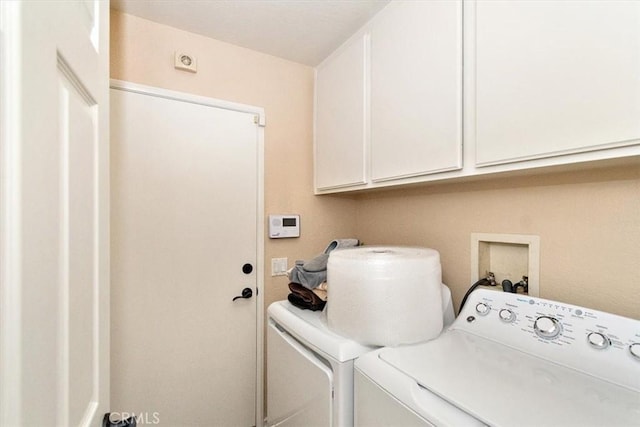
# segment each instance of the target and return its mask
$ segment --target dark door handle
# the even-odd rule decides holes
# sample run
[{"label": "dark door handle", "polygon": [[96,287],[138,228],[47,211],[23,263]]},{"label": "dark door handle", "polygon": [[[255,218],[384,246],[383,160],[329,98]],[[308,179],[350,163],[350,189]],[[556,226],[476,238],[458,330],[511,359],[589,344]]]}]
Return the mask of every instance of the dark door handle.
[{"label": "dark door handle", "polygon": [[243,299],[247,299],[251,298],[253,294],[252,289],[247,287],[242,290],[242,294],[239,296],[234,297],[233,300],[234,301],[241,298]]}]

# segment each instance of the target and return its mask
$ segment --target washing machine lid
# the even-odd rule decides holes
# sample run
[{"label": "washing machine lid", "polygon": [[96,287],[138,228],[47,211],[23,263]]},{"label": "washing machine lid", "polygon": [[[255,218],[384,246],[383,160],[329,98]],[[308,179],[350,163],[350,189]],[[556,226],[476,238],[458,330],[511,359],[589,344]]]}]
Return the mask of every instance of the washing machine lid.
[{"label": "washing machine lid", "polygon": [[339,362],[343,362],[355,359],[365,353],[373,350],[378,347],[366,346],[337,334],[329,329],[324,312],[319,311],[303,310],[294,306],[287,300],[273,303],[268,307],[268,317],[305,345]]},{"label": "washing machine lid", "polygon": [[379,359],[401,373],[410,377],[423,387],[486,424],[494,426],[567,426],[638,425],[640,417],[640,393],[536,357],[489,340],[458,330],[450,330],[435,340],[418,345],[383,349],[379,351]]}]

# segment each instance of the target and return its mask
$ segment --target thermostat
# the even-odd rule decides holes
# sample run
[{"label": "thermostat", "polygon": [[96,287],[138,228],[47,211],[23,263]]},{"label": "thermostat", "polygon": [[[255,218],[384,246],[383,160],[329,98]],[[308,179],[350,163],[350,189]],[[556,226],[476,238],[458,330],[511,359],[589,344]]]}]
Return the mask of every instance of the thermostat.
[{"label": "thermostat", "polygon": [[269,215],[269,238],[294,238],[300,236],[300,215]]}]

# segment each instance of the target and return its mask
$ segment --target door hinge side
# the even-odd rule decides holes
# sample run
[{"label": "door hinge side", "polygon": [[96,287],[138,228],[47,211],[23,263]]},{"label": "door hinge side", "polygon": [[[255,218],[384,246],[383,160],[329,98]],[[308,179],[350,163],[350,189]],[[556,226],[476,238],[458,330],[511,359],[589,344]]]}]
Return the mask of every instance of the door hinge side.
[{"label": "door hinge side", "polygon": [[264,118],[264,116],[257,114],[255,115],[254,116],[254,124],[255,124],[261,127],[266,127],[266,122]]}]

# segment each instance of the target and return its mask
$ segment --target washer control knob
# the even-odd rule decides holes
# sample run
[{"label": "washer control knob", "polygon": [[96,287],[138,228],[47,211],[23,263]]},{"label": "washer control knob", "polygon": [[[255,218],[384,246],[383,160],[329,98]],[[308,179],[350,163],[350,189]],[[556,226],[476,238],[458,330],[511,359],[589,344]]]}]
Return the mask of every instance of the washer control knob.
[{"label": "washer control knob", "polygon": [[562,330],[561,323],[555,318],[548,316],[539,316],[534,323],[534,330],[537,335],[542,338],[547,339],[553,339],[559,336]]},{"label": "washer control knob", "polygon": [[516,317],[515,313],[509,309],[501,309],[499,312],[499,316],[502,321],[507,323],[511,323],[515,321]]},{"label": "washer control knob", "polygon": [[629,350],[632,356],[639,360],[640,360],[640,343],[633,343],[629,345]]},{"label": "washer control knob", "polygon": [[483,316],[487,316],[485,315],[489,314],[490,310],[491,309],[489,305],[484,303],[478,303],[475,308],[476,312],[480,315]]},{"label": "washer control knob", "polygon": [[605,349],[610,346],[611,343],[608,337],[601,333],[597,332],[593,332],[587,335],[587,339],[588,343],[594,348],[601,350]]}]

